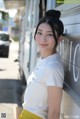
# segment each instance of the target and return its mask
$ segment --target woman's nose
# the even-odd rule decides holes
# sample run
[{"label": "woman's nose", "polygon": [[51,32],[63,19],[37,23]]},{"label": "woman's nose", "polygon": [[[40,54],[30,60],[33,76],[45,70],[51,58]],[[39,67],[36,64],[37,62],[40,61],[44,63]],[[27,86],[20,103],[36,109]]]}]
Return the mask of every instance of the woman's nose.
[{"label": "woman's nose", "polygon": [[46,36],[44,34],[42,37],[42,41],[45,41],[46,40]]}]

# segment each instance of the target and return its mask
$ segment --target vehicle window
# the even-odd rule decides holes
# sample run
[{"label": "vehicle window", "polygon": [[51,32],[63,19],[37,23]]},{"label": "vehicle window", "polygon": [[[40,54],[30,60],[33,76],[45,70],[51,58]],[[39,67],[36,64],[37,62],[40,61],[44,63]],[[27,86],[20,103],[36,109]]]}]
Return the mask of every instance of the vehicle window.
[{"label": "vehicle window", "polygon": [[4,41],[8,41],[9,39],[9,35],[4,34],[0,34],[0,40]]}]

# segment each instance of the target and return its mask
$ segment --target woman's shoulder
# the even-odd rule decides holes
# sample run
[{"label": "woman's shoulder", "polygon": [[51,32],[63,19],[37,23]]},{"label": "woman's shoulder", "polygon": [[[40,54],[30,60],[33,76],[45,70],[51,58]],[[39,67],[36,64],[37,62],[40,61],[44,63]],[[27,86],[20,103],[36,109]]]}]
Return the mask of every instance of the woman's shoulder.
[{"label": "woman's shoulder", "polygon": [[63,68],[63,63],[60,61],[51,61],[53,62],[46,63],[46,69],[50,69],[48,70],[52,69],[51,70]]}]

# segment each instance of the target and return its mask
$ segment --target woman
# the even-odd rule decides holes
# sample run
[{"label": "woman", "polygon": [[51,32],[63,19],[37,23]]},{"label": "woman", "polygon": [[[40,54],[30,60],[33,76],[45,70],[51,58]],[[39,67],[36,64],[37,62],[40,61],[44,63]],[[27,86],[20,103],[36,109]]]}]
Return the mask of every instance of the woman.
[{"label": "woman", "polygon": [[62,39],[63,29],[64,29],[63,24],[59,19],[60,15],[60,11],[52,10],[48,10],[43,18],[41,18],[37,26],[34,37],[37,44],[39,48],[40,52],[40,58],[35,67],[34,70],[28,79],[28,84],[24,97],[23,110],[19,118],[20,119],[59,119],[60,117],[60,107],[62,98],[62,94],[64,77],[64,72],[63,67],[60,56],[59,55],[56,50],[57,46],[61,40]]}]

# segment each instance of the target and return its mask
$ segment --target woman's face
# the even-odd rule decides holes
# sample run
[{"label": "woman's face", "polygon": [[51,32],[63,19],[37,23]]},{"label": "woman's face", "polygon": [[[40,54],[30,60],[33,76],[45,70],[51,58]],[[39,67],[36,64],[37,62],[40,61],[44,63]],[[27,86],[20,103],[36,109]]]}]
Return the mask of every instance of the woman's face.
[{"label": "woman's face", "polygon": [[46,55],[50,55],[54,53],[55,51],[54,52],[55,48],[55,40],[53,34],[53,32],[50,26],[51,25],[46,24],[48,23],[43,23],[41,24],[40,24],[37,30],[37,32],[35,38],[36,41],[39,47],[41,53],[45,55],[46,53]]}]

